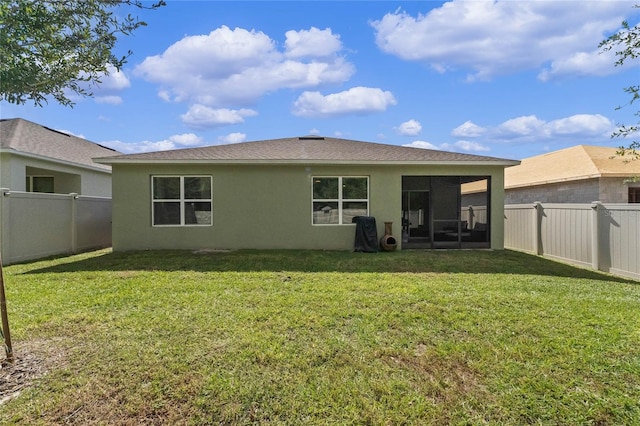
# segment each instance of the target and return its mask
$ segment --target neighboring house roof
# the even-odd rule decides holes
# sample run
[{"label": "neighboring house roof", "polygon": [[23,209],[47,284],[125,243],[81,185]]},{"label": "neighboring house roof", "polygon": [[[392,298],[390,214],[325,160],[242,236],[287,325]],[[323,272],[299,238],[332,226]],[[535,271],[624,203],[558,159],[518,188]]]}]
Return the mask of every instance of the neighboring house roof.
[{"label": "neighboring house roof", "polygon": [[305,136],[241,143],[146,153],[132,154],[96,159],[96,161],[106,164],[129,163],[178,163],[263,164],[390,164],[465,164],[510,166],[518,164],[518,161],[482,156],[358,141],[316,136]]},{"label": "neighboring house roof", "polygon": [[547,184],[604,177],[625,177],[640,175],[640,161],[629,161],[616,155],[617,148],[596,146],[578,145],[572,147],[524,159],[519,166],[512,167],[505,170],[505,189]]},{"label": "neighboring house roof", "polygon": [[119,154],[119,152],[81,138],[74,136],[19,118],[12,119],[0,119],[0,150],[37,158],[49,160],[53,159],[59,162],[108,171],[110,170],[110,166],[96,163],[91,159],[95,157],[104,157]]}]

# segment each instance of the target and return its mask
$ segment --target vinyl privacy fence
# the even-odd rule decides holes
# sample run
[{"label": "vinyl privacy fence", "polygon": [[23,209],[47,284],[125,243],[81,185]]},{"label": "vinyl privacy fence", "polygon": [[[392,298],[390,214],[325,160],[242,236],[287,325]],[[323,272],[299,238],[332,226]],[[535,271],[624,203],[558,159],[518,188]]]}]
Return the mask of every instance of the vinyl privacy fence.
[{"label": "vinyl privacy fence", "polygon": [[3,264],[8,264],[60,254],[73,253],[111,246],[111,219],[112,207],[110,198],[81,196],[77,194],[50,194],[12,191],[0,189],[0,246]]},{"label": "vinyl privacy fence", "polygon": [[505,248],[523,251],[634,279],[640,279],[640,205],[626,204],[604,204],[595,202],[590,204],[544,204],[540,203],[505,206]]}]

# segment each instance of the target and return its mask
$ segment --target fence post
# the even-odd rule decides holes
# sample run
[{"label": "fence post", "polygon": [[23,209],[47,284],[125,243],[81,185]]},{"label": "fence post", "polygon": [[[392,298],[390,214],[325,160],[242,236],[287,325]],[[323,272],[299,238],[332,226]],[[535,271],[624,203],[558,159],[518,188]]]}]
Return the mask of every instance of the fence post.
[{"label": "fence post", "polygon": [[474,210],[472,205],[469,205],[468,208],[469,211],[468,216],[468,222],[469,222],[467,226],[469,230],[472,230],[474,226],[475,220],[474,214]]},{"label": "fence post", "polygon": [[4,259],[9,258],[9,243],[10,239],[9,212],[9,204],[10,188],[0,188],[0,253],[4,254]]},{"label": "fence post", "polygon": [[533,251],[535,255],[542,255],[543,253],[541,241],[542,240],[541,233],[541,225],[543,208],[541,203],[539,201],[535,201],[533,207],[533,225],[532,229],[533,235]]},{"label": "fence post", "polygon": [[13,352],[6,302],[6,298],[3,274],[3,252],[8,254],[8,245],[7,241],[9,240],[8,231],[11,228],[8,225],[8,213],[9,209],[6,205],[10,194],[10,188],[0,188],[0,305],[1,329],[2,342],[5,349],[6,361],[12,364],[15,360]]},{"label": "fence post", "polygon": [[600,212],[602,205],[599,201],[595,201],[591,203],[592,213],[592,218],[591,235],[592,257],[592,267],[595,271],[600,269],[600,256],[599,233],[600,229],[599,218]]},{"label": "fence post", "polygon": [[69,194],[72,205],[71,206],[71,251],[73,254],[77,253],[77,203],[78,193],[71,193]]}]

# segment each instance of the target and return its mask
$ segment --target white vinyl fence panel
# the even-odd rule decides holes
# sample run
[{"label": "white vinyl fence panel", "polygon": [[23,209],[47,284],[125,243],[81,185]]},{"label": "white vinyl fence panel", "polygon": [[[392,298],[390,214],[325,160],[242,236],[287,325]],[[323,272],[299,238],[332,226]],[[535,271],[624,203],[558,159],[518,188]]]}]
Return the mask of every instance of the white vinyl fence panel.
[{"label": "white vinyl fence panel", "polygon": [[111,246],[111,198],[79,196],[75,194],[51,194],[10,191],[3,188],[0,192],[0,247],[3,263],[8,264],[60,254],[72,253]]},{"label": "white vinyl fence panel", "polygon": [[598,236],[598,245],[603,248],[599,254],[598,261],[601,269],[610,271],[615,274],[640,278],[640,205],[631,207],[627,204],[607,204],[598,210],[599,223]]},{"label": "white vinyl fence panel", "polygon": [[505,242],[505,248],[512,248],[527,251],[534,252],[535,245],[534,236],[534,231],[535,211],[531,205],[505,205],[505,222],[504,226]]},{"label": "white vinyl fence panel", "polygon": [[640,279],[640,205],[626,204],[603,204],[596,202],[590,204],[537,204],[505,205],[505,248],[524,251],[631,278]]},{"label": "white vinyl fence panel", "polygon": [[592,265],[591,245],[592,209],[590,205],[580,204],[548,204],[544,206],[540,228],[542,251],[546,256],[588,267]]},{"label": "white vinyl fence panel", "polygon": [[77,209],[75,217],[76,229],[76,246],[74,251],[86,251],[98,247],[110,247],[112,242],[111,235],[112,204],[110,198],[87,197],[79,196],[77,200]]}]

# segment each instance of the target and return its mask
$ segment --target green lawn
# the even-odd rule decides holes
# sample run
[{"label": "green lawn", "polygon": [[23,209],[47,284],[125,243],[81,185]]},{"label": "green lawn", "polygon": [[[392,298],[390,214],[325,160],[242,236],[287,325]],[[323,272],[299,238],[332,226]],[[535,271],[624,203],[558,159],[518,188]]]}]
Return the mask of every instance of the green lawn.
[{"label": "green lawn", "polygon": [[640,424],[640,284],[510,251],[411,251],[373,254],[317,251],[157,252],[116,253],[100,252],[5,267],[5,278],[14,349],[19,359],[39,359],[48,371],[13,399],[0,406],[0,424],[391,424],[592,424],[601,425]]}]

